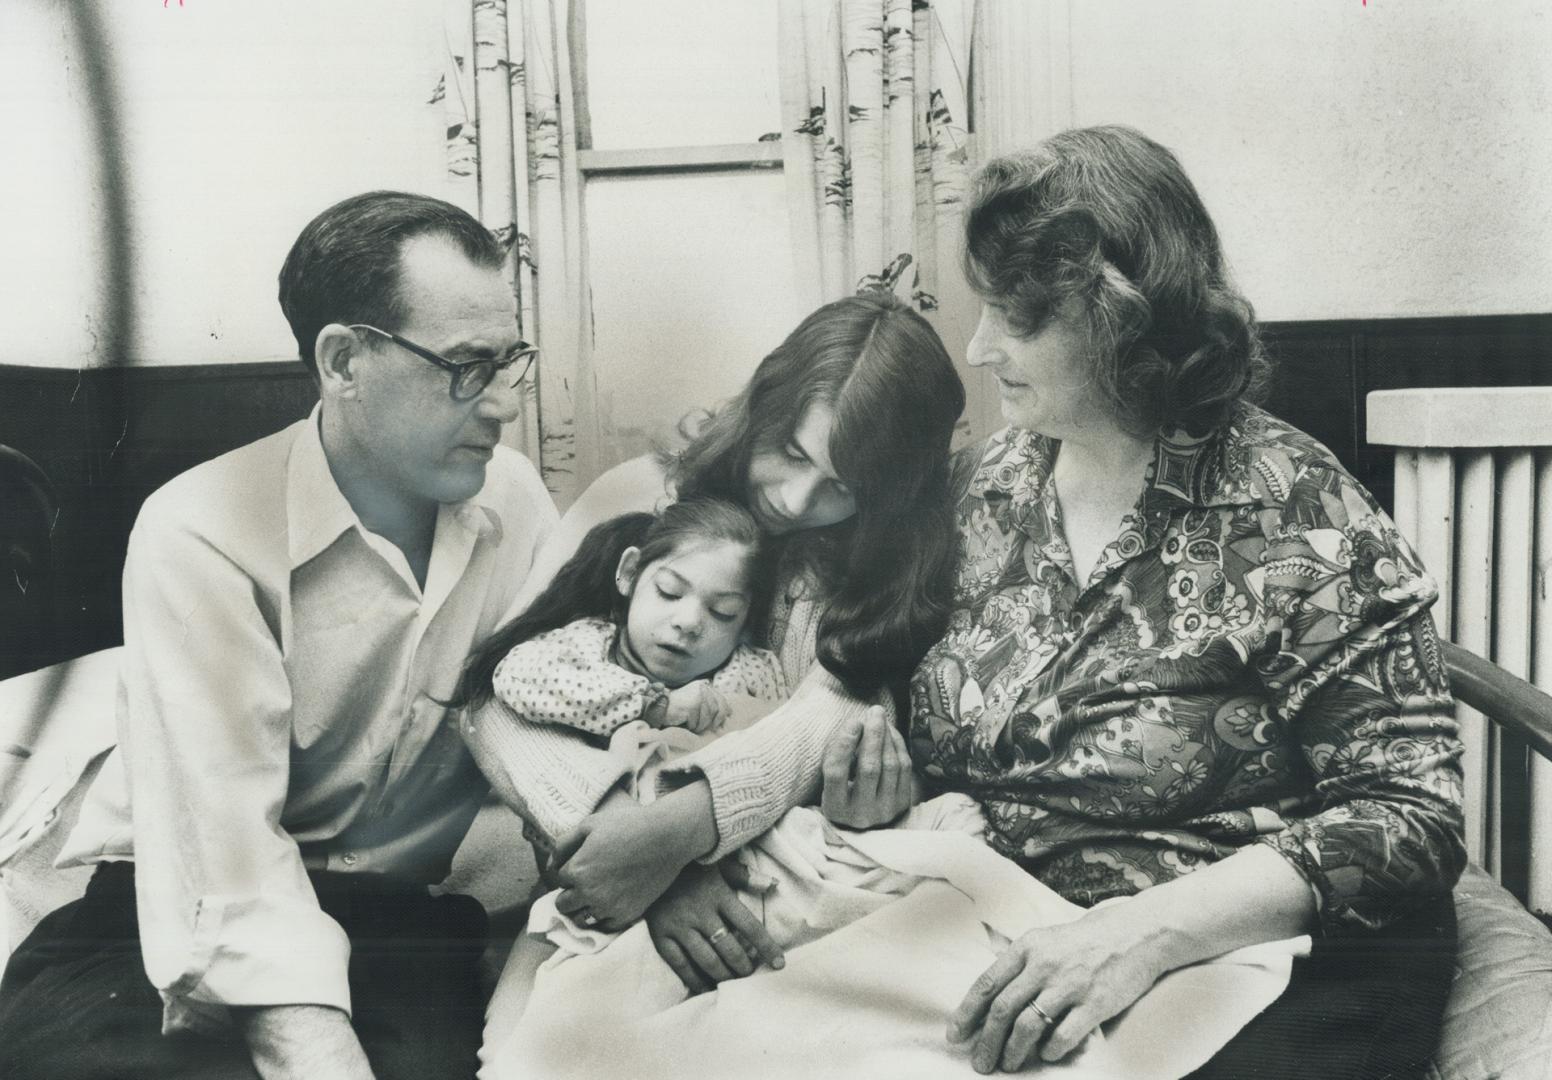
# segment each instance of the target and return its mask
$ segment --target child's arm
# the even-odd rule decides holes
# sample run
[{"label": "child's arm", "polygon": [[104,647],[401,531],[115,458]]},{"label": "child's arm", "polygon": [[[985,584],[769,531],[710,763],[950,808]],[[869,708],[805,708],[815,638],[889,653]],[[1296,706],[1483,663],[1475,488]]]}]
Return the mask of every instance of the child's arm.
[{"label": "child's arm", "polygon": [[534,723],[570,727],[605,738],[625,723],[644,717],[661,706],[666,696],[662,686],[616,665],[607,658],[614,631],[608,624],[590,622],[571,625],[516,646],[497,666],[493,680],[494,694],[521,716]]},{"label": "child's arm", "polygon": [[725,723],[731,711],[727,698],[714,681],[697,679],[666,693],[661,705],[650,706],[641,717],[655,727],[676,726],[698,734],[716,729]]}]

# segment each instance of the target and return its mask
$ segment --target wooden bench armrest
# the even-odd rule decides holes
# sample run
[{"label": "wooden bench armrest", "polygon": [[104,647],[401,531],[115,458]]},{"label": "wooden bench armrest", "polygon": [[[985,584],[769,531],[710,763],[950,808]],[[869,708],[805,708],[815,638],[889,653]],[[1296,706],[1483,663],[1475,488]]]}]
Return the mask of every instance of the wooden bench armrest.
[{"label": "wooden bench armrest", "polygon": [[1483,714],[1491,721],[1519,737],[1545,758],[1552,759],[1552,696],[1495,664],[1451,642],[1440,641],[1455,698]]}]

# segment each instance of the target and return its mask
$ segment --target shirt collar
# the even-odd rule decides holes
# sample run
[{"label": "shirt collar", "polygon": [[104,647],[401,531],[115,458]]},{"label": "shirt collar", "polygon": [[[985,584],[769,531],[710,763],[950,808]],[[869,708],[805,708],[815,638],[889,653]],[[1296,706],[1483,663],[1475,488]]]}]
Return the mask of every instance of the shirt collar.
[{"label": "shirt collar", "polygon": [[1204,434],[1194,434],[1178,427],[1161,432],[1156,442],[1155,458],[1149,474],[1149,496],[1167,499],[1187,508],[1222,508],[1261,502],[1264,491],[1255,481],[1245,429],[1246,413],[1238,410],[1229,423]]},{"label": "shirt collar", "polygon": [[[1187,508],[1215,508],[1264,502],[1269,494],[1257,475],[1254,463],[1259,434],[1270,418],[1260,410],[1248,405],[1237,408],[1228,423],[1205,434],[1194,434],[1178,427],[1163,430],[1156,439],[1154,460],[1148,472],[1147,504],[1172,504]],[[1008,428],[989,438],[971,487],[983,496],[1006,497],[1016,518],[1043,493],[1061,442],[1023,429]]]},{"label": "shirt collar", "polygon": [[[289,455],[286,493],[290,566],[295,569],[321,553],[352,527],[364,533],[368,532],[334,481],[321,440],[320,427],[321,403],[313,407]],[[464,502],[441,505],[438,516],[438,535],[450,525],[474,536],[499,542],[503,534],[502,520],[492,490],[493,461],[487,468],[485,483],[479,493]]]}]

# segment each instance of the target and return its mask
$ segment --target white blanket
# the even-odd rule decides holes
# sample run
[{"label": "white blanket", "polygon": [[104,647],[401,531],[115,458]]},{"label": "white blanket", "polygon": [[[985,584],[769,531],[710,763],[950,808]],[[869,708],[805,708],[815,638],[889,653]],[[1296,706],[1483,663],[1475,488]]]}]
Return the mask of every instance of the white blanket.
[{"label": "white blanket", "polygon": [[[947,796],[915,808],[899,828],[860,833],[833,828],[814,809],[796,809],[740,856],[768,891],[743,895],[786,951],[787,966],[725,983],[713,993],[691,997],[656,952],[642,923],[614,936],[581,930],[555,911],[552,897],[537,902],[490,1005],[483,1056],[485,1080],[620,1077],[640,1078],[741,1077],[931,1078],[973,1076],[968,1047],[945,1042],[946,1021],[975,978],[994,960],[1000,944],[1038,926],[1068,921],[1083,913],[975,838],[980,812],[963,796]],[[1043,1076],[1172,1080],[1200,1065],[1286,988],[1292,958],[1309,947],[1303,938],[1246,949],[1173,973],[1061,1065],[1038,1067]]]}]

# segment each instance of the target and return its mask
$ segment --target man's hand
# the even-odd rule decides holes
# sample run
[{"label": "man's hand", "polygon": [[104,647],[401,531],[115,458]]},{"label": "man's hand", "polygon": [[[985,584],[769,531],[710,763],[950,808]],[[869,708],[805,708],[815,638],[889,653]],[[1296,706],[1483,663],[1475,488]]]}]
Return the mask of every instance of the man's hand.
[{"label": "man's hand", "polygon": [[910,757],[903,737],[890,721],[883,707],[873,706],[863,719],[852,719],[832,737],[825,749],[822,768],[823,782],[820,809],[826,818],[836,824],[862,830],[893,821],[912,805],[916,796]]},{"label": "man's hand", "polygon": [[348,1016],[336,1008],[320,1005],[282,1005],[234,1009],[233,1014],[244,1036],[256,1069],[264,1080],[313,1080],[319,1076],[342,1080],[373,1080],[373,1073]]},{"label": "man's hand", "polygon": [[666,707],[661,714],[662,720],[653,726],[675,726],[700,734],[717,729],[725,723],[731,711],[727,699],[706,680],[700,678],[668,692]]}]

